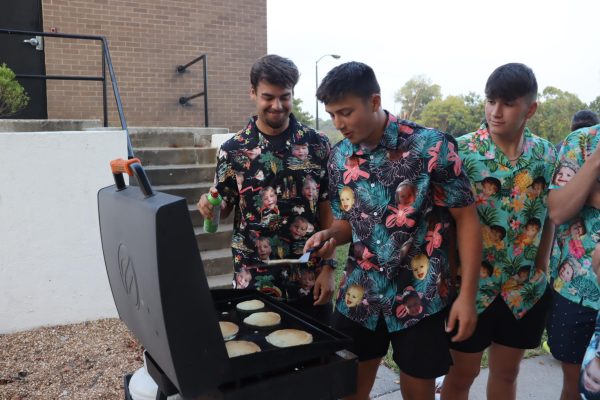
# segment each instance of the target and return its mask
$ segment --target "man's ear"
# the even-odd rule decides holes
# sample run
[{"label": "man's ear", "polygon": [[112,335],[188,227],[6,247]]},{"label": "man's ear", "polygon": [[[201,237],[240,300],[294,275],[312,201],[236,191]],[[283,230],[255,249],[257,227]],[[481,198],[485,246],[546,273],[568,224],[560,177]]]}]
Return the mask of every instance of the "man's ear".
[{"label": "man's ear", "polygon": [[371,102],[372,112],[374,112],[378,111],[381,107],[381,95],[379,94],[372,94],[370,102]]},{"label": "man's ear", "polygon": [[250,91],[250,98],[253,100],[257,99],[256,98],[256,90],[255,88],[251,86]]},{"label": "man's ear", "polygon": [[530,105],[528,111],[526,115],[526,117],[528,120],[533,117],[536,111],[537,111],[538,105],[537,101],[533,101]]}]

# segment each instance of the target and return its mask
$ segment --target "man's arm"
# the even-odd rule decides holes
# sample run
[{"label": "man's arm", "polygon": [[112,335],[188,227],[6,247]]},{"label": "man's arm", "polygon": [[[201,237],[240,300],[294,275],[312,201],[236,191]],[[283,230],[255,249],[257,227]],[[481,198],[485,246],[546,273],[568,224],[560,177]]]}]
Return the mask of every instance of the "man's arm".
[{"label": "man's arm", "polygon": [[[317,277],[313,291],[314,305],[318,305],[327,304],[330,300],[333,294],[335,287],[335,279],[334,274],[335,268],[329,265],[323,265],[321,271]],[[322,228],[328,228],[332,225],[333,217],[330,202],[328,201],[322,201],[318,203],[319,219]],[[321,258],[329,260],[331,259],[335,260],[336,256],[336,246],[334,241],[329,245],[330,251]]]},{"label": "man's arm", "polygon": [[457,321],[459,324],[457,333],[452,339],[452,341],[463,341],[471,336],[475,328],[477,317],[475,306],[475,301],[478,290],[479,276],[479,271],[481,266],[482,250],[482,238],[478,215],[474,205],[470,205],[462,208],[450,208],[449,210],[456,222],[456,231],[458,247],[461,263],[461,289],[458,297],[452,306],[448,319],[447,330],[449,332],[455,328]]},{"label": "man's arm", "polygon": [[550,256],[551,253],[554,235],[554,224],[546,217],[536,257],[535,263],[535,267],[539,268],[543,267],[543,271],[547,273],[548,272],[548,268]]},{"label": "man's arm", "polygon": [[597,148],[570,181],[560,188],[550,190],[548,197],[548,203],[550,220],[557,226],[573,218],[582,208],[588,199],[600,175],[600,152]]}]

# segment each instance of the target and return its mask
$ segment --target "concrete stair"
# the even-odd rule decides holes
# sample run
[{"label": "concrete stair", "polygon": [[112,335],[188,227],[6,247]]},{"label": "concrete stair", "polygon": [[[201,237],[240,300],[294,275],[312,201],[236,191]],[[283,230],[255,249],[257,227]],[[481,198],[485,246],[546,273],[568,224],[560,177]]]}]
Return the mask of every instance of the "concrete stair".
[{"label": "concrete stair", "polygon": [[202,194],[207,192],[213,183],[216,164],[216,148],[211,147],[212,134],[227,134],[227,129],[219,128],[140,128],[134,127],[129,129],[135,156],[141,160],[152,186],[156,190],[185,198],[187,203],[207,278],[211,287],[231,287],[233,269],[231,249],[233,214],[221,222],[218,231],[209,235],[202,230],[203,220],[195,205]]}]

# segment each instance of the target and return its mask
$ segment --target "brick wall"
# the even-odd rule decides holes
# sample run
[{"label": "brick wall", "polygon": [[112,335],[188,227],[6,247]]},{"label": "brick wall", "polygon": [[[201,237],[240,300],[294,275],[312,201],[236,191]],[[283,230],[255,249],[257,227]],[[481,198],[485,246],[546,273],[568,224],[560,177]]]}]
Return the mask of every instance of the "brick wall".
[{"label": "brick wall", "polygon": [[[194,65],[184,74],[176,73],[176,66],[188,62],[202,54],[207,54],[209,117],[210,126],[239,130],[255,110],[249,99],[249,70],[253,62],[267,51],[266,0],[43,0],[44,31],[54,28],[62,33],[103,35],[107,37],[127,120],[130,126],[204,126],[203,98],[191,99],[191,105],[183,107],[178,104],[179,96],[195,94],[203,89],[201,62]],[[49,118],[102,118],[101,82],[48,81],[47,92]],[[70,74],[101,75],[101,48],[99,43],[89,43],[64,39],[47,38],[45,45],[47,75]],[[109,82],[109,124],[116,127],[119,123]]]}]

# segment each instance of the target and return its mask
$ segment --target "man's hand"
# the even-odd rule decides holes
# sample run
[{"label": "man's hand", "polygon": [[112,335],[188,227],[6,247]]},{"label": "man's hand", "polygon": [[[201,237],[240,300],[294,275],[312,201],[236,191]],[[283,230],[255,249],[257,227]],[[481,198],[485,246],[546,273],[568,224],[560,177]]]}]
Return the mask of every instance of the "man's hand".
[{"label": "man's hand", "polygon": [[[208,200],[208,194],[204,193],[206,194],[202,194],[197,204],[197,207],[201,215],[206,219],[212,218],[213,209],[214,207]],[[223,214],[223,210],[225,210],[228,206],[224,199],[221,204],[221,214]],[[209,192],[216,188],[212,187],[209,190]]]},{"label": "man's hand", "polygon": [[453,331],[458,322],[458,333],[451,338],[452,342],[457,342],[466,340],[472,335],[476,326],[477,318],[475,303],[472,297],[468,296],[459,295],[451,308],[448,318],[446,329],[447,333]]},{"label": "man's hand", "polygon": [[335,257],[334,256],[337,244],[336,240],[332,238],[329,230],[324,230],[316,233],[311,236],[307,241],[304,247],[304,253],[305,253],[312,248],[318,247],[322,244],[321,248],[313,253],[316,256],[327,259]]},{"label": "man's hand", "polygon": [[314,302],[313,305],[321,305],[329,303],[331,299],[335,287],[334,276],[334,270],[332,267],[325,265],[322,269],[315,282],[315,285],[313,289]]}]

